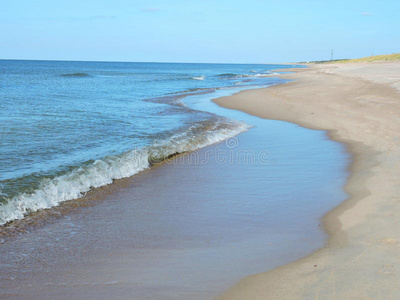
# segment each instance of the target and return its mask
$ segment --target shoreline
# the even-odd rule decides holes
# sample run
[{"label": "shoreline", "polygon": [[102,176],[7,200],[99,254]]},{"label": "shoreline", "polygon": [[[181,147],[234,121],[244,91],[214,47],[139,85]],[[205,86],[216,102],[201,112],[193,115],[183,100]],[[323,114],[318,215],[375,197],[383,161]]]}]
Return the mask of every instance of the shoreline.
[{"label": "shoreline", "polygon": [[[286,74],[279,76],[296,81],[263,89],[243,91],[233,96],[212,100],[222,107],[243,111],[262,118],[287,121],[311,129],[326,130],[331,139],[345,144],[347,150],[351,155],[348,180],[344,188],[350,197],[328,213],[323,218],[324,228],[329,237],[326,246],[297,261],[266,272],[247,277],[223,294],[217,299],[256,299],[341,298],[392,297],[400,292],[396,274],[395,261],[400,261],[395,252],[399,249],[400,238],[396,230],[395,190],[398,172],[392,162],[400,152],[393,147],[400,144],[396,136],[397,120],[386,116],[395,114],[399,99],[398,80],[391,75],[387,75],[385,81],[385,71],[389,65],[392,70],[400,70],[400,63],[371,63],[373,64],[323,65],[315,65],[307,69],[291,69],[295,74]],[[388,225],[392,225],[392,230],[387,229]]]},{"label": "shoreline", "polygon": [[[0,239],[12,236],[14,233],[27,231],[30,226],[37,221],[44,224],[47,222],[41,218],[46,219],[44,212],[51,211],[51,212],[56,211],[55,215],[49,218],[57,217],[59,208],[65,206],[70,206],[69,201],[78,201],[94,190],[110,184],[116,180],[132,177],[146,169],[151,167],[151,165],[148,166],[143,168],[138,168],[137,173],[117,178],[110,177],[111,182],[96,186],[92,185],[89,190],[80,191],[81,196],[74,196],[69,199],[56,200],[57,204],[39,208],[23,209],[30,212],[25,214],[21,217],[10,219],[5,222],[0,224]],[[174,94],[168,94],[154,98],[144,99],[145,102],[163,103],[175,106],[181,106],[180,101],[187,97],[211,93],[223,89],[234,89],[238,87],[234,86],[224,87],[222,86],[215,88],[211,87],[207,88],[202,88],[191,91],[190,90],[178,92]],[[241,129],[237,128],[232,130],[232,132],[218,141],[214,141],[201,146],[195,149],[189,149],[183,152],[194,152],[214,144],[222,142],[248,130],[244,128]],[[132,149],[115,155],[116,156],[120,156],[131,151],[136,151],[136,149]],[[241,87],[245,90],[255,88],[251,85]],[[264,76],[259,77],[276,77],[276,74],[267,74]],[[289,65],[296,65],[296,63],[288,64],[279,64],[280,66]],[[172,152],[172,156],[179,154],[181,152]],[[39,188],[33,192],[40,192]],[[273,84],[283,84],[279,82]],[[170,136],[171,140],[174,136]],[[169,154],[166,158],[170,158]],[[1,217],[0,221],[3,221]]]},{"label": "shoreline", "polygon": [[[10,189],[6,183],[6,188],[10,190],[6,200],[2,199],[0,214],[0,237],[3,226],[13,226],[13,222],[22,223],[33,214],[41,214],[41,210],[51,209],[67,201],[78,199],[95,188],[110,184],[115,180],[132,176],[147,167],[146,160],[134,162],[130,159],[125,159],[129,152],[135,152],[139,149],[145,151],[156,146],[159,142],[155,136],[147,145],[140,144],[130,148],[124,148],[109,155],[99,156],[92,161],[99,160],[102,164],[106,160],[113,165],[112,171],[104,172],[104,176],[98,180],[96,167],[91,163],[91,156],[87,156],[87,161],[82,160],[77,163],[71,163],[67,171],[57,169],[48,171],[49,175],[53,176],[49,183],[44,184],[46,177],[39,174],[27,191],[17,188]],[[181,100],[186,97],[210,93],[222,89],[235,89],[239,87],[233,82],[226,87],[222,82],[216,88],[211,81],[209,87],[197,88],[189,88],[152,97],[144,98],[139,102],[169,104],[172,110],[177,106],[183,106]],[[193,151],[217,141],[217,136],[222,135],[218,140],[223,140],[247,129],[240,128],[232,123],[231,133],[225,133],[225,130],[216,125],[212,130],[207,131],[205,125],[202,134],[196,134],[196,137],[208,136],[211,142],[193,148],[181,146],[166,153],[166,157],[182,152]],[[182,135],[187,134],[189,138],[193,136],[189,131],[194,126],[187,126],[184,130],[183,127],[169,132],[176,133],[163,138],[163,143],[177,144],[176,135],[183,140]],[[123,172],[124,166],[130,164],[138,165],[129,167],[130,172]],[[249,72],[239,76],[256,76]],[[54,190],[53,194],[43,197],[50,190]],[[82,179],[74,181],[70,179],[78,176]],[[117,164],[118,160],[125,160],[125,163]],[[65,190],[61,187],[67,185],[71,187]],[[32,176],[28,169],[26,177]],[[244,85],[240,88],[250,88],[253,87]],[[19,179],[18,175],[15,180],[11,178],[11,183]],[[72,76],[81,73],[67,73]],[[83,185],[79,181],[88,182]],[[286,68],[282,64],[280,68]],[[203,122],[197,122],[197,126]],[[81,173],[75,170],[83,170]],[[59,180],[64,184],[58,184]],[[236,79],[236,74],[232,74]],[[137,167],[137,171],[132,169]],[[96,181],[91,179],[96,177]],[[202,128],[200,125],[198,131]]]},{"label": "shoreline", "polygon": [[[333,70],[318,66],[310,69],[295,69],[297,74],[283,74],[285,78],[299,80],[264,88],[246,90],[214,101],[229,101],[229,106],[237,104],[235,115],[244,111],[253,115],[264,113],[266,119],[284,120],[312,129],[327,131],[331,140],[342,140],[352,157],[349,180],[346,186],[349,193],[358,197],[346,200],[325,215],[323,224],[330,237],[326,246],[310,253],[319,247],[302,252],[321,230],[312,231],[307,229],[302,234],[310,239],[295,240],[283,232],[284,227],[277,226],[274,230],[277,240],[273,246],[286,251],[289,256],[273,266],[264,267],[271,263],[271,256],[264,248],[271,248],[269,232],[270,224],[261,210],[241,215],[238,222],[236,213],[241,212],[248,198],[240,196],[251,190],[260,201],[270,189],[266,183],[269,170],[263,175],[250,166],[247,177],[254,180],[243,182],[243,168],[248,165],[227,165],[223,168],[216,161],[193,168],[188,156],[184,163],[161,164],[133,177],[119,180],[114,184],[97,189],[87,197],[71,202],[72,214],[56,216],[54,222],[4,244],[4,253],[12,253],[4,271],[10,279],[4,278],[8,293],[17,291],[52,296],[68,295],[72,297],[93,294],[108,298],[120,292],[127,297],[151,298],[210,298],[220,293],[242,277],[266,270],[270,271],[246,277],[219,298],[224,299],[284,299],[320,297],[358,298],[375,297],[374,291],[362,294],[375,279],[377,286],[387,288],[387,278],[390,277],[392,286],[397,287],[395,263],[399,237],[394,226],[391,233],[386,226],[396,224],[398,217],[394,208],[380,207],[385,215],[383,238],[368,236],[370,230],[379,231],[376,225],[365,228],[362,218],[375,211],[369,207],[359,207],[374,192],[363,194],[364,185],[372,186],[370,180],[377,174],[378,180],[382,170],[375,170],[385,160],[384,172],[393,171],[393,177],[398,174],[395,163],[400,151],[392,153],[388,161],[384,150],[395,145],[398,126],[386,115],[397,112],[398,92],[381,84],[371,84],[363,79],[356,79],[326,72]],[[365,274],[364,266],[375,262],[380,253],[375,252],[365,260],[362,256],[369,253],[368,245],[375,242],[393,252],[381,259],[386,261],[378,266],[383,278],[359,276]],[[285,202],[270,215],[286,223],[291,222],[298,228],[312,221],[309,215],[321,205],[320,201],[305,210],[303,217],[286,217],[290,210],[285,210]],[[267,129],[257,126],[239,137],[241,150],[262,150],[271,147],[266,138],[264,146],[253,135],[263,136]],[[377,110],[370,88],[379,96],[383,94],[390,109]],[[319,150],[311,140],[307,144],[310,148],[302,154],[317,159]],[[361,97],[361,101],[370,100],[366,106],[354,108],[349,100],[353,96]],[[223,143],[196,150],[205,157],[211,148],[230,147]],[[214,198],[208,199],[204,205],[203,189],[214,188]],[[183,284],[175,281],[182,276],[179,270],[187,271],[187,277],[196,276]],[[352,288],[356,277],[362,278],[361,289],[355,294]],[[278,137],[284,134],[275,123],[270,132]],[[386,176],[384,192],[393,185],[393,178]],[[222,240],[217,228],[227,231],[227,239]],[[288,145],[283,149],[292,149],[286,140],[278,140],[278,144]],[[212,279],[216,276],[225,280],[220,286]],[[234,179],[220,181],[227,174],[236,175]],[[236,194],[231,192],[231,180],[239,190]],[[219,218],[230,207],[232,216]],[[240,195],[234,202],[238,207],[230,206],[233,195]],[[178,155],[170,160],[177,162],[186,157]],[[343,96],[342,103],[335,103],[338,93]],[[255,227],[244,228],[243,224],[251,225],[256,218]],[[307,172],[309,165],[304,165],[298,169]],[[154,285],[142,286],[150,278]],[[326,201],[332,191],[320,198]],[[26,270],[22,273],[16,273],[23,265]],[[213,208],[216,199],[223,202]],[[294,148],[292,154],[303,155]],[[49,291],[40,290],[45,283]],[[349,274],[349,266],[357,272]],[[326,154],[323,166],[330,159]],[[379,294],[380,298],[388,298],[386,294]],[[375,130],[371,136],[364,132]],[[281,265],[304,256],[300,260]],[[372,114],[373,119],[363,120]],[[159,188],[154,195],[154,185]],[[322,98],[329,101],[318,103]],[[88,277],[87,270],[94,273]],[[276,156],[280,151],[271,151]],[[335,281],[344,281],[336,286]],[[376,125],[373,118],[380,120]],[[258,119],[261,123],[270,121]],[[367,241],[361,239],[367,235]]]},{"label": "shoreline", "polygon": [[[221,293],[243,277],[281,265],[302,257],[323,245],[325,234],[319,229],[320,221],[316,218],[309,218],[309,213],[319,217],[333,206],[331,200],[342,201],[344,195],[330,192],[343,184],[341,175],[345,167],[345,160],[340,168],[337,163],[344,151],[340,145],[329,140],[324,132],[314,132],[288,123],[263,120],[244,113],[220,108],[206,96],[196,95],[189,105],[235,119],[246,120],[255,127],[233,139],[234,147],[228,142],[223,142],[200,149],[189,155],[178,155],[132,177],[116,180],[113,184],[93,190],[83,198],[60,205],[59,209],[50,210],[55,214],[52,220],[45,220],[27,234],[23,234],[2,244],[4,263],[1,294],[17,294],[37,298],[87,298],[109,299],[116,295],[130,299],[211,299]],[[241,163],[242,154],[250,149],[259,154],[266,150],[271,154],[266,162]],[[298,188],[307,196],[308,204],[290,202]],[[223,163],[218,159],[221,152],[231,158],[240,158],[237,162]],[[281,141],[282,134],[291,135],[289,139]],[[332,179],[331,184],[323,184],[327,176]],[[244,198],[246,191],[252,191],[252,196]],[[266,204],[265,199],[280,199]],[[308,187],[317,185],[318,193]],[[288,180],[299,185],[287,186]],[[327,149],[322,156],[319,149]],[[292,210],[284,210],[289,203]],[[268,137],[264,138],[265,131],[269,131]],[[218,96],[227,95],[222,91]],[[265,179],[272,175],[272,180]],[[320,197],[325,198],[322,204]]]}]

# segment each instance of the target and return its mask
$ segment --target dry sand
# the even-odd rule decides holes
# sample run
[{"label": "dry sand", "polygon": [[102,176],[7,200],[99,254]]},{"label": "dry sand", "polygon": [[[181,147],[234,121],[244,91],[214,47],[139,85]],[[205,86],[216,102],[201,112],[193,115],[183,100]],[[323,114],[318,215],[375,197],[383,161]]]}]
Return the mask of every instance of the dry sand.
[{"label": "dry sand", "polygon": [[264,89],[243,91],[233,96],[217,99],[217,103],[225,107],[240,110],[264,118],[289,121],[308,128],[328,130],[332,139],[345,143],[353,157],[353,162],[350,168],[351,174],[345,187],[350,198],[324,217],[324,225],[330,237],[325,247],[300,260],[264,273],[253,275],[242,280],[218,299],[384,299],[400,299],[400,282],[398,274],[400,270],[400,136],[400,62],[386,63],[313,65],[308,69],[294,70],[295,74],[287,74],[283,77],[296,80],[292,82]]}]

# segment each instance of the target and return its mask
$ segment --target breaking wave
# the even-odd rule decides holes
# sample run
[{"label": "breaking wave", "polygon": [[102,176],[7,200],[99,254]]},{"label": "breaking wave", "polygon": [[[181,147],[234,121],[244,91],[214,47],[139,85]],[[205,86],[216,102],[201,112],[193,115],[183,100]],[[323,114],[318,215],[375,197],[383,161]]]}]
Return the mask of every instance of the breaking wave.
[{"label": "breaking wave", "polygon": [[274,73],[268,72],[258,73],[254,71],[252,71],[250,72],[254,74],[243,74],[225,73],[217,75],[218,77],[230,79],[231,78],[236,78],[253,77],[260,77],[273,75],[279,73]]},{"label": "breaking wave", "polygon": [[113,155],[89,162],[82,166],[71,167],[67,172],[54,178],[44,177],[40,180],[39,187],[30,193],[22,193],[8,199],[3,197],[4,202],[0,204],[0,224],[2,225],[14,220],[23,218],[28,213],[57,206],[64,201],[80,198],[92,189],[110,184],[115,180],[132,176],[149,167],[154,163],[162,161],[178,154],[195,150],[232,137],[251,128],[247,124],[223,118],[217,120],[200,122],[179,133],[175,134],[168,139],[154,141],[151,145],[138,149],[134,149],[118,155]]},{"label": "breaking wave", "polygon": [[190,77],[190,79],[197,80],[203,80],[207,77],[205,76],[197,76],[195,77]]}]

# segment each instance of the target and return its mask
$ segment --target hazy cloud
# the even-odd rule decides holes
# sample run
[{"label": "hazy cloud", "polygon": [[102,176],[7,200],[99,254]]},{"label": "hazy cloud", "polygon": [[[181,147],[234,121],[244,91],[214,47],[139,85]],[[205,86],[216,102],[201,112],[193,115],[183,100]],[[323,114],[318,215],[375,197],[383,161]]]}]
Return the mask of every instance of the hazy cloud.
[{"label": "hazy cloud", "polygon": [[160,8],[144,8],[139,10],[143,11],[141,12],[155,12],[160,11]]},{"label": "hazy cloud", "polygon": [[361,15],[366,16],[370,16],[373,14],[369,12],[364,12],[362,13],[361,14]]}]

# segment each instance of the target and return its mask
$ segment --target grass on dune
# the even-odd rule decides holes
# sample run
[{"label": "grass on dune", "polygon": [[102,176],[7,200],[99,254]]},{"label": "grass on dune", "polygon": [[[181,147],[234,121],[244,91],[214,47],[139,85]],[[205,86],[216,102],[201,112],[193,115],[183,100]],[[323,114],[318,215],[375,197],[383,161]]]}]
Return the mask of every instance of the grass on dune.
[{"label": "grass on dune", "polygon": [[372,56],[354,59],[340,59],[334,60],[328,61],[330,60],[324,61],[316,61],[312,63],[355,63],[372,62],[391,61],[400,61],[400,53],[395,53],[393,54]]},{"label": "grass on dune", "polygon": [[348,63],[367,62],[387,61],[389,61],[400,60],[400,53],[394,53],[396,54],[382,55],[381,55],[366,57],[356,59],[352,59],[340,60],[334,62],[336,63]]}]

